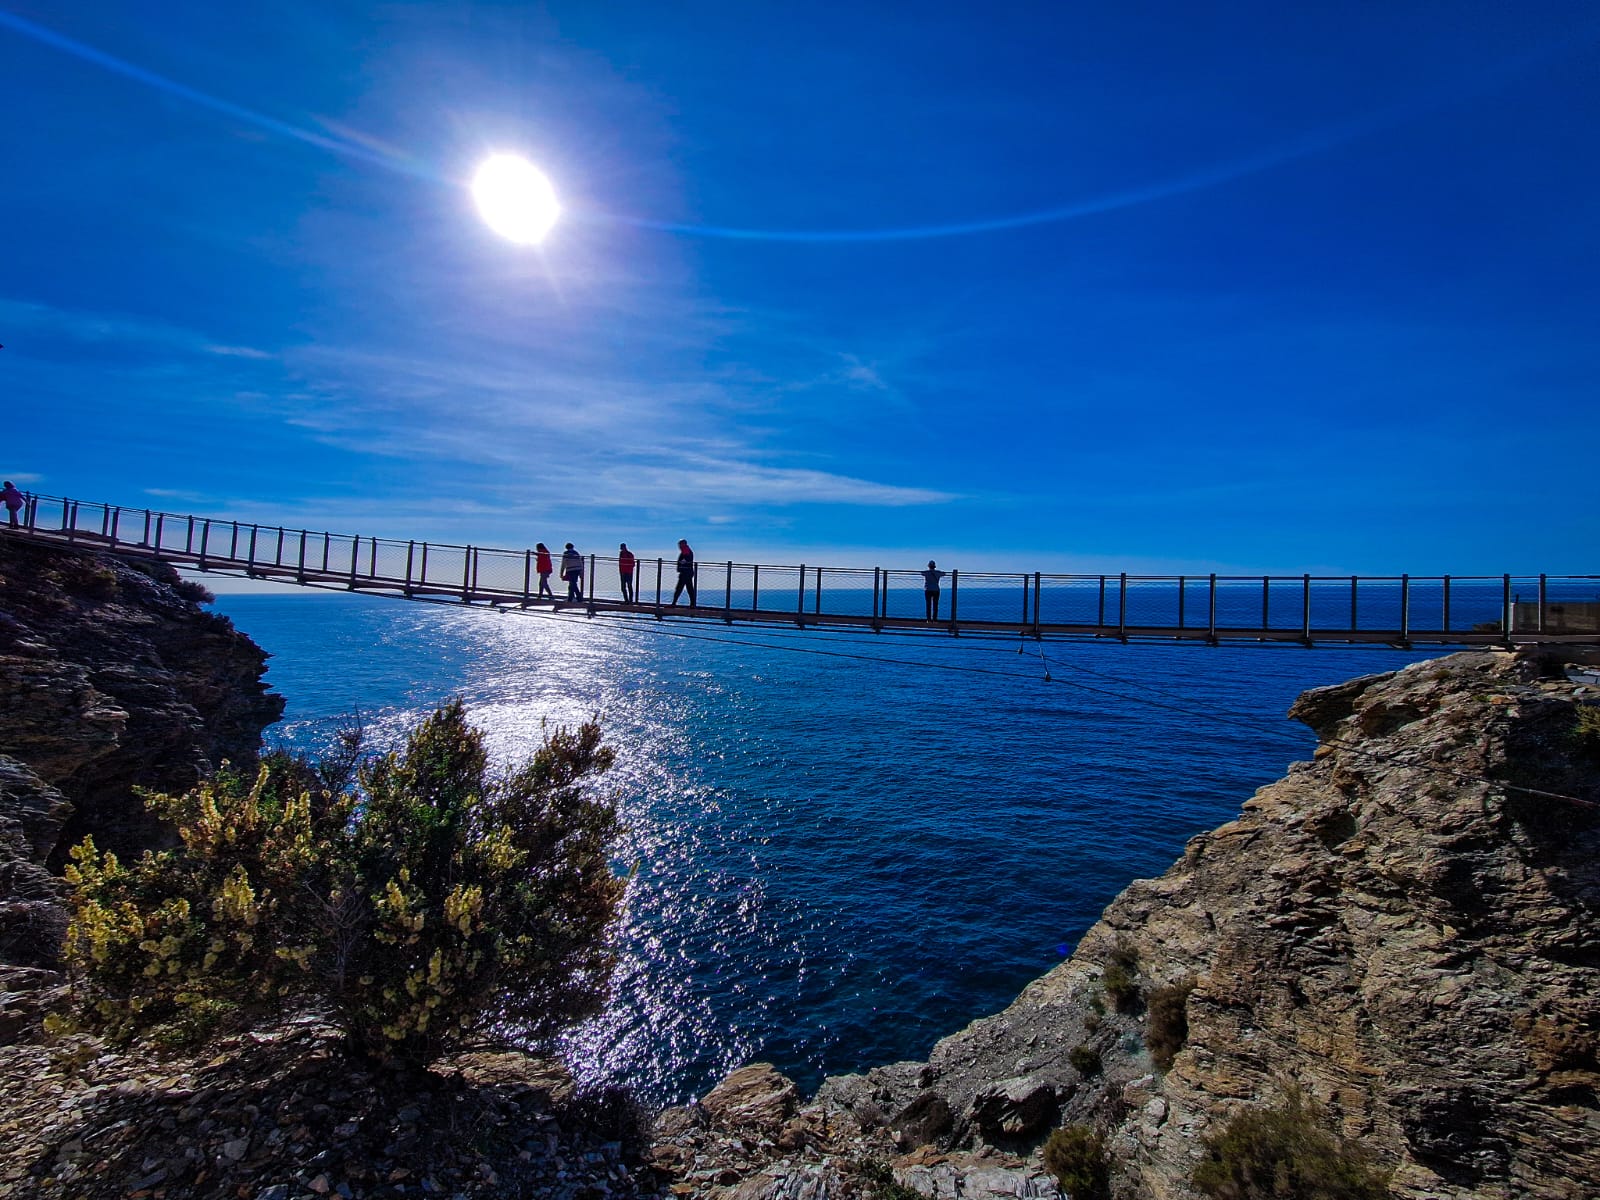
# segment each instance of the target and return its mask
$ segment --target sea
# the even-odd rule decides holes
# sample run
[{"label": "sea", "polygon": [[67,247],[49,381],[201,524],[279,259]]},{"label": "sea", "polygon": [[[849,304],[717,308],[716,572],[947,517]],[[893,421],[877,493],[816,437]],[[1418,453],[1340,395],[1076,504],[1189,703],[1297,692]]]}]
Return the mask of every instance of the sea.
[{"label": "sea", "polygon": [[597,717],[618,760],[602,784],[618,802],[628,830],[616,850],[617,869],[634,872],[617,932],[619,960],[609,1011],[569,1037],[566,1057],[583,1082],[625,1084],[655,1104],[682,1102],[743,1062],[771,1061],[809,1091],[826,1076],[927,1056],[936,1040],[1006,1006],[1024,986],[1062,960],[1123,887],[1167,870],[1191,837],[1232,819],[1250,796],[1314,750],[1314,736],[1284,714],[1301,690],[1404,666],[1434,653],[1365,647],[1051,642],[842,632],[410,603],[367,595],[219,595],[214,607],[271,654],[266,680],[288,703],[268,742],[316,754],[351,719],[363,722],[376,749],[397,747],[406,730],[451,697],[462,697],[500,767],[529,757],[551,729]]}]

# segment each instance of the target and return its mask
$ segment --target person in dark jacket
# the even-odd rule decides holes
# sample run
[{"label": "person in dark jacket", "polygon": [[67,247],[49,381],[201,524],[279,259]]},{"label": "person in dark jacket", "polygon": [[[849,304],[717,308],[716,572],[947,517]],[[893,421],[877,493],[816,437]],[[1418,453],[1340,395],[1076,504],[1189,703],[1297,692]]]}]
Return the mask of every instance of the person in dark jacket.
[{"label": "person in dark jacket", "polygon": [[25,503],[25,495],[9,480],[5,480],[3,486],[0,490],[0,502],[3,502],[7,510],[10,527],[15,528],[19,526],[18,513]]},{"label": "person in dark jacket", "polygon": [[693,552],[685,538],[679,540],[679,553],[676,560],[677,578],[672,601],[673,606],[677,604],[682,593],[687,589],[689,596],[689,604],[691,608],[696,606],[696,566]]},{"label": "person in dark jacket", "polygon": [[584,559],[582,555],[574,549],[573,543],[567,542],[561,560],[561,577],[568,585],[567,601],[581,601],[583,596]]}]

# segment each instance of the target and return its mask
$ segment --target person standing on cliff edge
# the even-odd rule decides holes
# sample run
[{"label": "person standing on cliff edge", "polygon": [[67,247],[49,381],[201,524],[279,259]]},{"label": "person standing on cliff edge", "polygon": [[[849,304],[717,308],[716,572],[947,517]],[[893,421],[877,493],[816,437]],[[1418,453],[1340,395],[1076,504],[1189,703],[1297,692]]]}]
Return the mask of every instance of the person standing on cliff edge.
[{"label": "person standing on cliff edge", "polygon": [[636,599],[634,584],[636,558],[624,541],[620,546],[618,558],[618,570],[622,594],[623,603],[634,603]]},{"label": "person standing on cliff edge", "polygon": [[696,589],[696,566],[693,552],[685,538],[678,541],[679,551],[676,562],[677,578],[671,605],[677,605],[681,595],[686,588],[689,595],[689,604],[692,609],[697,604]]},{"label": "person standing on cliff edge", "polygon": [[921,572],[925,582],[924,593],[925,597],[926,621],[932,622],[937,620],[940,600],[940,583],[946,572],[936,569],[935,561],[929,560],[926,570]]},{"label": "person standing on cliff edge", "polygon": [[19,527],[18,513],[25,503],[25,497],[10,480],[5,480],[3,486],[0,490],[0,501],[3,501],[8,513],[10,527],[15,528]]}]

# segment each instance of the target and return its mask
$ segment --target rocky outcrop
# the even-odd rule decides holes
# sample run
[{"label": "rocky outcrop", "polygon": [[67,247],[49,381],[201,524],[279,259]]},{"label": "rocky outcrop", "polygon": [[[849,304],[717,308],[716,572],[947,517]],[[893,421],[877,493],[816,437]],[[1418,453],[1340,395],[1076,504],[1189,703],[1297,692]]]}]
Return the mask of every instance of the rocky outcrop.
[{"label": "rocky outcrop", "polygon": [[1600,1196],[1600,689],[1556,660],[1473,652],[1307,693],[1291,711],[1319,734],[1317,755],[1250,799],[1237,820],[1190,841],[1182,859],[1160,879],[1136,882],[1108,907],[1071,959],[1028,987],[1011,1007],[938,1043],[929,1059],[832,1079],[787,1122],[829,1133],[798,1153],[770,1141],[754,1155],[747,1136],[707,1121],[663,1138],[657,1159],[697,1194],[720,1195],[714,1163],[740,1161],[740,1200],[812,1193],[818,1173],[874,1155],[889,1163],[895,1181],[932,1197],[1052,1195],[1037,1150],[1048,1129],[1071,1122],[1095,1125],[1108,1135],[1118,1196],[1186,1200],[1205,1134],[1243,1106],[1274,1103],[1294,1087],[1313,1098],[1345,1137],[1358,1139],[1392,1170],[1396,1197],[1478,1198]]},{"label": "rocky outcrop", "polygon": [[[245,767],[255,760],[262,730],[281,715],[283,702],[262,684],[266,655],[222,616],[205,611],[195,602],[204,590],[185,582],[165,563],[127,563],[109,555],[44,545],[0,532],[0,963],[36,968],[51,965],[64,922],[58,873],[69,846],[91,832],[100,846],[125,855],[168,842],[171,833],[147,813],[134,788],[184,791],[226,759]],[[32,976],[10,972],[0,978],[0,993]]]}]

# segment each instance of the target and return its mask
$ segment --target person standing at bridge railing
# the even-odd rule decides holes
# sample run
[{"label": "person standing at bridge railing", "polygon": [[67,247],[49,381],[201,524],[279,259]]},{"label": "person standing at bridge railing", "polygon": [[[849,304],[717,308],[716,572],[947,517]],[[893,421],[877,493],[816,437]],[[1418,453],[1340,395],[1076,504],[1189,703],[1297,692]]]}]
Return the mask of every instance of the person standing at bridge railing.
[{"label": "person standing at bridge railing", "polygon": [[0,490],[0,499],[7,509],[10,527],[15,528],[19,527],[18,513],[25,503],[25,497],[10,480],[5,480],[3,486]]},{"label": "person standing at bridge railing", "polygon": [[932,622],[938,619],[941,580],[947,572],[936,569],[935,561],[929,560],[926,570],[920,572],[924,579],[926,620]]},{"label": "person standing at bridge railing", "polygon": [[697,604],[696,589],[696,565],[693,552],[685,538],[678,541],[679,553],[676,561],[677,579],[672,601],[672,605],[676,606],[683,591],[687,589],[689,596],[689,604],[692,609]]},{"label": "person standing at bridge railing", "polygon": [[581,601],[583,597],[583,587],[584,565],[583,556],[575,550],[573,543],[567,542],[561,560],[561,577],[568,585],[567,601]]},{"label": "person standing at bridge railing", "polygon": [[621,586],[623,603],[634,603],[636,598],[634,588],[634,579],[636,558],[624,541],[620,546],[618,558],[618,570]]},{"label": "person standing at bridge railing", "polygon": [[539,582],[537,598],[543,599],[547,597],[554,601],[555,597],[549,583],[549,578],[554,569],[550,551],[544,543],[540,542],[536,544],[536,566]]}]

